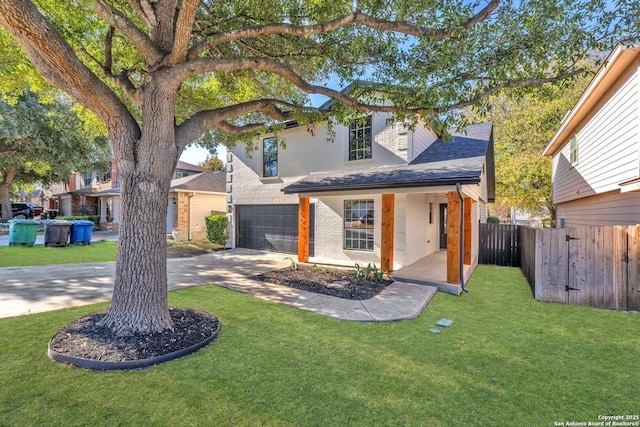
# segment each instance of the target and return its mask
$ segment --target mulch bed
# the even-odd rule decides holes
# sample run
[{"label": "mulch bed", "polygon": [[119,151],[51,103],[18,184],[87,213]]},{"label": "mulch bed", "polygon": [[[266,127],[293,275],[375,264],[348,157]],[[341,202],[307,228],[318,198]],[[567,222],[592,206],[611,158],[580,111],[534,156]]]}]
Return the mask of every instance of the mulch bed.
[{"label": "mulch bed", "polygon": [[[121,337],[116,335],[108,328],[99,326],[99,322],[106,315],[106,311],[96,312],[70,323],[53,336],[49,344],[50,349],[61,355],[92,361],[107,362],[130,362],[154,358],[182,350],[205,341],[219,330],[219,320],[211,314],[188,309],[172,308],[170,310],[175,329],[153,334]],[[253,279],[350,300],[366,300],[376,295],[394,281],[390,280],[375,281],[356,277],[355,270],[317,268],[299,264],[296,270],[290,267],[269,272],[253,277]],[[202,254],[197,251],[188,251],[176,256],[194,256]]]},{"label": "mulch bed", "polygon": [[164,355],[184,349],[203,342],[218,330],[219,324],[217,317],[207,313],[188,309],[176,308],[171,308],[170,313],[175,329],[152,334],[127,336],[123,337],[117,336],[108,328],[98,325],[100,321],[106,315],[106,311],[96,312],[75,321],[67,325],[52,338],[49,345],[50,349],[62,355],[95,361],[116,362],[136,361]]},{"label": "mulch bed", "polygon": [[252,277],[253,279],[289,287],[350,300],[364,300],[374,297],[394,281],[385,279],[381,281],[367,280],[356,276],[355,270],[350,270],[307,266],[298,264],[297,269],[290,267],[272,271]]}]

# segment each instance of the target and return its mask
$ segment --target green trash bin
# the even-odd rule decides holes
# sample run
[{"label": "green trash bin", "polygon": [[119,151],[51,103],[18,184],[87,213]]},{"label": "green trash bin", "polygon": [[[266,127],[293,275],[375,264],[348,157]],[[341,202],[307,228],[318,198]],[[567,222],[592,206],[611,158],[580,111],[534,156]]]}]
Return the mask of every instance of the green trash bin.
[{"label": "green trash bin", "polygon": [[50,246],[63,247],[67,245],[69,240],[70,232],[72,224],[68,221],[62,220],[44,220],[43,222],[45,226],[45,237],[44,242],[45,246]]},{"label": "green trash bin", "polygon": [[41,224],[40,221],[24,219],[14,219],[9,221],[10,224],[9,229],[9,246],[21,245],[26,246],[33,246],[35,243],[37,232]]}]

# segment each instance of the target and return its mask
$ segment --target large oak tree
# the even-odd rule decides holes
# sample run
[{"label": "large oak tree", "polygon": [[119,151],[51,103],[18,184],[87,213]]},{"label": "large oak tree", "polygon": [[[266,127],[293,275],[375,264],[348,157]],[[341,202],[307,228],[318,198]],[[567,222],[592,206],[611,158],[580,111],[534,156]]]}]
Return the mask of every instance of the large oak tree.
[{"label": "large oak tree", "polygon": [[[167,195],[174,166],[186,146],[208,131],[219,140],[248,137],[286,119],[315,120],[327,113],[307,106],[307,94],[319,94],[335,100],[332,113],[343,119],[355,111],[390,112],[399,120],[417,117],[440,132],[456,120],[459,108],[478,103],[497,91],[512,87],[527,87],[553,81],[578,72],[575,65],[588,49],[610,41],[609,37],[633,20],[624,8],[605,9],[606,2],[597,0],[410,0],[226,0],[1,0],[0,24],[13,36],[45,80],[66,92],[106,122],[121,184],[122,216],[114,293],[105,324],[119,334],[146,333],[171,327],[168,309],[164,226],[167,210]],[[343,83],[363,78],[377,83],[346,93],[324,86],[331,76]]]}]

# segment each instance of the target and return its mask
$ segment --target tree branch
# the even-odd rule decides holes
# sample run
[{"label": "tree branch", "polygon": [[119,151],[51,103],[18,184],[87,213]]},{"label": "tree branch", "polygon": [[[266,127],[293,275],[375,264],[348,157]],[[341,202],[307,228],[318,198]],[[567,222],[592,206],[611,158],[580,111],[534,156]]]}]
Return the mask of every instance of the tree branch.
[{"label": "tree branch", "polygon": [[490,88],[471,98],[454,104],[432,109],[436,113],[440,113],[455,110],[473,105],[479,101],[485,99],[490,96],[503,89],[512,88],[527,88],[560,81],[576,75],[584,73],[586,69],[577,69],[565,74],[544,78],[521,80],[511,80],[505,81]]},{"label": "tree branch", "polygon": [[[386,105],[373,105],[362,103],[355,98],[339,91],[308,83],[294,70],[284,65],[270,59],[261,57],[251,57],[247,58],[217,59],[201,58],[176,66],[166,72],[174,73],[174,77],[183,80],[196,75],[211,72],[228,72],[250,70],[258,70],[279,75],[307,93],[314,94],[320,94],[331,98],[347,106],[361,111],[372,112],[387,112],[392,113],[398,111],[397,107]],[[432,110],[425,108],[408,108],[402,111],[407,114],[414,114],[426,116],[432,116]]]},{"label": "tree branch", "polygon": [[[147,35],[135,26],[123,13],[107,4],[102,0],[96,0],[94,9],[95,13],[123,33],[137,48],[145,59],[148,65],[152,67],[156,65],[162,60],[163,54],[156,47]],[[74,0],[81,5],[82,0]]]},{"label": "tree branch", "polygon": [[115,27],[110,26],[108,31],[105,36],[104,49],[104,63],[102,66],[105,70],[109,70],[111,73],[112,67],[112,55],[113,39],[115,32]]},{"label": "tree branch", "polygon": [[[227,122],[227,120],[251,113],[261,112],[279,121],[284,121],[288,119],[291,111],[305,112],[322,114],[326,113],[315,107],[300,106],[289,102],[276,99],[260,99],[220,108],[212,110],[201,111],[196,113],[176,128],[176,139],[178,147],[181,150],[194,140],[198,136],[208,129],[215,126],[228,133],[239,134],[266,129],[269,124],[263,123],[254,123],[241,126],[236,126]],[[283,111],[279,106],[287,108],[290,111]]]},{"label": "tree branch", "polygon": [[359,24],[369,28],[385,31],[392,31],[418,37],[426,37],[432,41],[440,40],[460,35],[487,18],[500,5],[500,0],[491,0],[486,7],[469,19],[459,28],[453,29],[443,29],[433,30],[417,26],[406,21],[391,21],[379,19],[356,11],[324,23],[312,25],[298,25],[282,23],[259,26],[252,26],[223,32],[210,36],[208,40],[193,47],[188,54],[188,59],[195,59],[207,50],[221,44],[230,42],[245,38],[253,38],[277,34],[284,34],[305,37],[327,33],[352,24]]},{"label": "tree branch", "polygon": [[0,151],[0,156],[8,155],[18,151],[18,150],[20,146],[20,141],[15,141],[8,150],[2,151]]},{"label": "tree branch", "polygon": [[141,90],[135,87],[128,77],[128,70],[124,69],[117,75],[113,74],[111,68],[101,64],[97,59],[84,49],[78,50],[83,53],[101,69],[106,79],[124,92],[128,98],[138,105],[142,105],[142,97]]},{"label": "tree branch", "polygon": [[201,0],[183,0],[180,9],[175,27],[175,33],[173,47],[171,54],[168,60],[170,64],[174,64],[182,62],[186,59],[195,18],[196,10]]}]

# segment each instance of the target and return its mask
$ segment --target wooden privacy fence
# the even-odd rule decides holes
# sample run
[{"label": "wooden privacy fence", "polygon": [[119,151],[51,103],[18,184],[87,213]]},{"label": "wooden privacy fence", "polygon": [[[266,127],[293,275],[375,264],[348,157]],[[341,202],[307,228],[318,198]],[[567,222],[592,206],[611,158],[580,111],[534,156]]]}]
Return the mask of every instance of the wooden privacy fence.
[{"label": "wooden privacy fence", "polygon": [[478,262],[481,264],[490,264],[504,266],[520,266],[519,239],[519,231],[520,227],[516,225],[481,223],[479,226],[479,249]]},{"label": "wooden privacy fence", "polygon": [[640,226],[614,226],[600,227],[592,226],[555,229],[532,229],[521,227],[520,232],[520,262],[521,268],[531,287],[536,300],[597,307],[627,311],[640,310],[640,293],[638,283],[640,275],[639,252],[639,242]]}]

